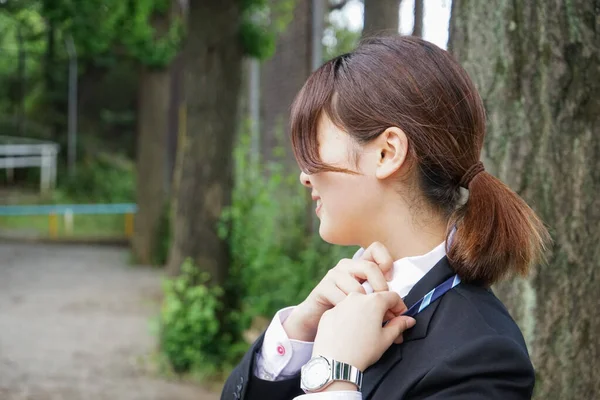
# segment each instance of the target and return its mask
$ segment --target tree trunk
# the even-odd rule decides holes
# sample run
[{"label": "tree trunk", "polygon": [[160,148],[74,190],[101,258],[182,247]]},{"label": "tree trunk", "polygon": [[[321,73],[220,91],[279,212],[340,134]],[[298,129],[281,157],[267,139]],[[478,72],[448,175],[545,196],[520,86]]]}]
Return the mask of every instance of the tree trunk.
[{"label": "tree trunk", "polygon": [[412,35],[414,36],[423,37],[423,29],[424,7],[424,0],[415,0],[414,7],[414,22]]},{"label": "tree trunk", "polygon": [[179,146],[176,184],[174,200],[173,242],[167,271],[175,275],[185,259],[190,257],[199,268],[210,273],[213,283],[222,284],[227,276],[229,257],[226,242],[218,237],[217,225],[224,208],[231,204],[233,147],[237,125],[238,95],[240,91],[243,53],[238,37],[241,16],[239,0],[222,0],[217,2],[194,1],[189,4],[189,22],[188,37],[184,53],[186,63],[185,76],[185,96],[187,108],[186,131]]},{"label": "tree trunk", "polygon": [[[139,86],[136,165],[137,169],[137,186],[136,193],[138,209],[136,216],[134,235],[132,239],[132,249],[137,262],[144,264],[154,264],[161,263],[161,245],[160,240],[166,239],[160,237],[170,181],[169,154],[169,129],[172,124],[171,67],[159,69],[151,69],[141,66]],[[166,15],[158,14],[153,17],[151,22],[154,29],[161,35],[167,32],[174,16],[180,14],[178,4],[173,0],[170,12]]]},{"label": "tree trunk", "polygon": [[170,70],[149,70],[142,67],[140,77],[138,107],[137,146],[136,162],[137,172],[137,186],[136,193],[138,209],[135,221],[134,235],[132,239],[132,249],[136,262],[143,264],[153,264],[157,262],[155,250],[159,248],[159,233],[162,214],[164,212],[167,195],[165,184],[165,176],[167,169],[167,155],[166,150],[167,140],[168,112],[170,93]]},{"label": "tree trunk", "polygon": [[292,102],[311,72],[311,7],[312,0],[296,0],[293,19],[277,40],[275,53],[272,58],[264,62],[262,66],[261,89],[261,151],[263,160],[273,160],[273,154],[276,147],[281,147],[284,151],[284,159],[289,167],[295,168],[296,166],[289,137],[289,113]]},{"label": "tree trunk", "polygon": [[498,292],[524,331],[537,373],[536,399],[597,399],[600,388],[597,372],[600,367],[600,328],[598,288],[600,284],[599,264],[600,250],[600,68],[599,13],[592,0],[574,0],[567,2],[535,2],[520,0],[508,2],[498,0],[482,1],[453,0],[450,48],[474,79],[486,105],[489,119],[484,158],[487,168],[506,182],[528,201],[550,227],[555,243],[548,255],[549,264],[540,266],[530,279],[514,281],[498,287]]},{"label": "tree trunk", "polygon": [[399,0],[364,0],[364,25],[362,34],[363,38],[370,36],[386,34],[397,34],[399,26]]}]

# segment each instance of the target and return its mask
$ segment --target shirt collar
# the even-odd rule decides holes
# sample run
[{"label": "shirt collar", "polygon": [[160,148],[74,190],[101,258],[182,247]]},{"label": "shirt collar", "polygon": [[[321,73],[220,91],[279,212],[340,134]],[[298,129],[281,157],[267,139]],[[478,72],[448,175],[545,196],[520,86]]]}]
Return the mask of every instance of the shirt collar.
[{"label": "shirt collar", "polygon": [[[393,262],[393,271],[392,280],[388,282],[389,290],[394,291],[404,298],[415,284],[433,268],[446,254],[446,242],[444,241],[428,253],[421,255],[402,258]],[[363,286],[368,294],[373,292],[371,285],[367,282],[363,282]],[[362,247],[354,254],[353,259],[357,259],[365,252]]]}]

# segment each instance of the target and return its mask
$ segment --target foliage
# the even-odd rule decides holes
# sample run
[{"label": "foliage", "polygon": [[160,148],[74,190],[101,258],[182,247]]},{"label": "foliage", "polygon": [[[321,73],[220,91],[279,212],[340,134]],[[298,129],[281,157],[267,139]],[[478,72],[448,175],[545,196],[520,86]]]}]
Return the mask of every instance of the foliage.
[{"label": "foliage", "polygon": [[325,61],[329,60],[342,54],[348,53],[355,49],[360,40],[361,34],[360,30],[355,31],[349,28],[349,23],[348,18],[338,11],[333,11],[328,15],[326,28],[324,34],[324,42],[325,48],[324,55]]},{"label": "foliage", "polygon": [[236,326],[241,326],[241,317],[236,311],[225,314],[224,299],[225,291],[220,287],[206,285],[210,278],[207,273],[203,272],[188,259],[182,266],[180,275],[163,283],[164,299],[160,319],[160,342],[161,350],[173,370],[179,374],[187,372],[199,372],[205,375],[213,375],[224,369],[230,368],[245,351],[245,346],[241,340],[230,332],[241,332]]},{"label": "foliage", "polygon": [[71,199],[78,202],[109,203],[134,202],[135,196],[135,176],[133,163],[127,160],[111,155],[101,154],[96,157],[89,157],[83,160],[79,165],[74,176],[67,178],[65,182],[60,184],[60,189]]},{"label": "foliage", "polygon": [[263,60],[272,56],[275,50],[275,43],[277,35],[284,32],[292,18],[296,0],[277,0],[273,1],[263,0],[240,0],[242,8],[242,21],[240,31],[240,38],[243,47],[247,55],[253,57]]},{"label": "foliage", "polygon": [[[167,67],[180,50],[180,46],[184,33],[184,25],[181,18],[169,18],[170,0],[138,0],[129,4],[129,14],[134,16],[130,24],[124,24],[121,36],[123,43],[129,51],[130,55],[148,67],[155,68],[163,68]],[[163,23],[167,26],[161,31],[152,26],[151,21],[163,18]]]},{"label": "foliage", "polygon": [[250,161],[249,136],[243,135],[235,151],[235,182],[232,206],[224,213],[220,227],[220,234],[228,239],[232,255],[229,280],[226,288],[209,287],[205,285],[209,277],[187,261],[182,267],[182,274],[165,285],[165,303],[162,314],[161,351],[173,369],[179,373],[201,369],[203,375],[216,373],[235,365],[248,346],[241,338],[253,320],[260,316],[271,318],[278,309],[301,302],[325,273],[342,258],[350,256],[355,249],[326,245],[310,228],[307,234],[305,217],[307,202],[306,190],[299,185],[296,174],[285,174],[281,163],[274,162],[268,166],[268,178],[264,178],[258,161]]},{"label": "foliage", "polygon": [[[150,67],[165,67],[178,51],[183,32],[181,20],[175,19],[159,34],[153,26],[154,19],[168,14],[170,1],[166,0],[136,0],[132,1],[112,0],[87,0],[83,2],[75,0],[42,0],[22,2],[10,0],[11,7],[0,7],[3,14],[28,25],[35,25],[38,37],[43,37],[48,26],[57,31],[60,44],[66,37],[71,36],[75,43],[79,58],[84,60],[97,59],[108,54],[115,56],[129,56]],[[45,21],[37,24],[36,20]],[[126,55],[121,51],[126,49]]]},{"label": "foliage", "polygon": [[301,302],[324,274],[342,258],[351,256],[354,249],[327,245],[312,228],[312,221],[307,221],[307,210],[313,214],[306,189],[299,184],[297,174],[284,173],[283,163],[274,162],[267,166],[267,178],[262,177],[265,173],[257,162],[248,155],[249,139],[245,134],[235,152],[236,168],[236,183],[234,189],[232,207],[225,213],[221,233],[229,239],[233,263],[231,269],[232,279],[238,282],[245,314],[252,318],[259,315],[270,317],[281,308]]}]

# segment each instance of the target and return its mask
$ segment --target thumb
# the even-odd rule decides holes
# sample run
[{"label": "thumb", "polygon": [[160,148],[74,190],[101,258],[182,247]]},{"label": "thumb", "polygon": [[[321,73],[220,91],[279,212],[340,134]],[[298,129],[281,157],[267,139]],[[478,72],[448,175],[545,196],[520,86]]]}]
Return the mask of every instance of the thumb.
[{"label": "thumb", "polygon": [[416,322],[414,318],[406,316],[398,316],[389,321],[389,322],[383,329],[383,339],[387,346],[391,345],[403,332],[415,326]]}]

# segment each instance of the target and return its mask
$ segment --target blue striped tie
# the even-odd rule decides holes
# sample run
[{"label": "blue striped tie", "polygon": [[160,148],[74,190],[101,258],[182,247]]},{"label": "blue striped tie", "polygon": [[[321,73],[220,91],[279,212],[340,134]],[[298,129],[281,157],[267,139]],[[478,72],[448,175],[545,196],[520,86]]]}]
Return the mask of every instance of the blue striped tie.
[{"label": "blue striped tie", "polygon": [[422,311],[432,303],[447,292],[459,284],[461,280],[457,274],[453,276],[426,294],[423,298],[418,301],[406,311],[403,315],[413,317]]}]

